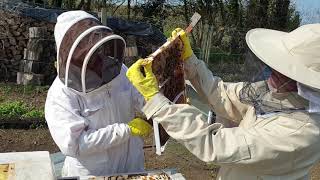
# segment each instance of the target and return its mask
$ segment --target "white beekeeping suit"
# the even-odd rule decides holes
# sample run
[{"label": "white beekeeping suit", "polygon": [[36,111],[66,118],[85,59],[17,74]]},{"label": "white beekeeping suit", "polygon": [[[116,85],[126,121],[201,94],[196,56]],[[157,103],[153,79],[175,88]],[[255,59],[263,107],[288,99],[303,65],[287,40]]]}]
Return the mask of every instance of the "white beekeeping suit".
[{"label": "white beekeeping suit", "polygon": [[139,137],[135,137],[131,136],[130,127],[126,124],[133,119],[136,111],[143,106],[144,101],[142,97],[129,82],[125,75],[127,68],[122,64],[125,45],[125,41],[119,36],[113,34],[112,30],[103,25],[93,16],[83,11],[72,11],[61,14],[58,18],[54,33],[57,46],[58,76],[53,83],[49,90],[45,107],[45,115],[52,137],[62,152],[67,156],[65,162],[62,175],[67,176],[104,175],[118,173],[144,171],[143,140]]}]

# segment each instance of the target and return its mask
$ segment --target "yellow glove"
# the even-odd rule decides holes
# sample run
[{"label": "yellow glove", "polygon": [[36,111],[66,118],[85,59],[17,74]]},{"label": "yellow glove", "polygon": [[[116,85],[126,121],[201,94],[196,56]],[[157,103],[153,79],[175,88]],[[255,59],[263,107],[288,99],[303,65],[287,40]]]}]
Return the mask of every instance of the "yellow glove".
[{"label": "yellow glove", "polygon": [[130,126],[131,134],[134,136],[140,136],[145,137],[149,135],[152,129],[152,126],[145,121],[140,118],[136,118],[134,119],[128,123],[129,128]]},{"label": "yellow glove", "polygon": [[183,29],[180,28],[176,28],[172,33],[172,38],[177,37],[175,36],[180,36],[181,39],[184,45],[184,49],[182,53],[182,56],[183,60],[187,60],[188,58],[192,56],[193,52],[190,44],[190,41],[186,33]]},{"label": "yellow glove", "polygon": [[[148,101],[156,94],[159,92],[159,89],[157,81],[152,71],[152,62],[147,63],[142,59],[140,59],[132,65],[128,70],[126,74],[126,75],[130,81],[143,96]],[[144,70],[145,75],[140,71]]]}]

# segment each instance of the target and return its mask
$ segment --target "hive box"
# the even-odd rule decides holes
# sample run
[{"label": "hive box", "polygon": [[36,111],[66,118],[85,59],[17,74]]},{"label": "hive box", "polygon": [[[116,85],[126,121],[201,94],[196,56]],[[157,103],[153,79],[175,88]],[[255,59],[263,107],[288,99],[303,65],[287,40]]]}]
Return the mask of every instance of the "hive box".
[{"label": "hive box", "polygon": [[37,152],[20,152],[4,153],[0,153],[0,162],[1,168],[0,176],[4,177],[9,180],[46,180],[54,180],[55,178],[51,160],[48,152],[44,151],[39,151]]}]

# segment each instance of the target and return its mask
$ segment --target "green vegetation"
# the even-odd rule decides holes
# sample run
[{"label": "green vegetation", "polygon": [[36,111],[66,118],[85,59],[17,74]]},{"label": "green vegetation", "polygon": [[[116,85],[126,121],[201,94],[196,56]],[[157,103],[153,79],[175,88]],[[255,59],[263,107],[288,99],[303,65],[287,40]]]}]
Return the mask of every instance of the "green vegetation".
[{"label": "green vegetation", "polygon": [[190,18],[194,12],[200,13],[202,17],[199,23],[193,31],[192,38],[193,47],[204,49],[217,48],[228,53],[242,53],[246,51],[245,35],[247,31],[253,28],[267,28],[284,31],[290,31],[298,27],[301,21],[300,14],[295,9],[294,0],[227,0],[211,0],[207,1],[199,0],[151,0],[143,1],[121,0],[92,0],[88,1],[84,0],[70,0],[66,1],[58,0],[37,0],[38,3],[48,2],[46,4],[52,7],[56,7],[70,9],[80,9],[95,12],[100,12],[104,7],[108,16],[121,17],[128,20],[137,20],[151,23],[160,29],[168,37],[173,29],[177,27],[185,28],[190,21]]},{"label": "green vegetation", "polygon": [[26,86],[21,85],[17,85],[13,83],[0,83],[0,119],[29,119],[44,120],[44,108],[45,100],[48,88],[48,86],[34,86],[30,85]]},{"label": "green vegetation", "polygon": [[22,118],[31,119],[40,119],[40,120],[44,119],[44,111],[38,110],[33,109],[33,110],[30,111],[26,113],[21,116]]},{"label": "green vegetation", "polygon": [[0,104],[0,118],[9,119],[7,118],[20,119],[42,119],[44,118],[44,114],[43,110],[38,110],[31,107],[31,108],[27,106],[24,102],[20,101],[14,101],[12,102],[8,102]]},{"label": "green vegetation", "polygon": [[0,117],[7,118],[14,118],[19,117],[23,115],[28,112],[28,110],[25,104],[17,101],[18,102],[5,103],[1,104],[0,107]]},{"label": "green vegetation", "polygon": [[[28,95],[41,93],[45,93],[48,89],[50,87],[46,86],[40,86],[26,85],[26,86],[9,83],[0,83],[0,92],[3,93],[4,96],[9,95],[13,93],[18,93],[21,95]],[[2,98],[3,100],[3,97],[0,97],[0,103]]]}]

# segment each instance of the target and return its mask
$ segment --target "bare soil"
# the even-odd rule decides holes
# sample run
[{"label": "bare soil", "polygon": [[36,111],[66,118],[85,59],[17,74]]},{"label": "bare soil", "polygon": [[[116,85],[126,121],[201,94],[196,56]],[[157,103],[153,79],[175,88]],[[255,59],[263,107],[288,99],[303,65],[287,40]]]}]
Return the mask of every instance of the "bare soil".
[{"label": "bare soil", "polygon": [[[188,179],[213,179],[217,171],[217,167],[211,165],[207,165],[194,157],[184,148],[178,144],[174,142],[170,142],[167,147],[166,152],[161,156],[156,155],[153,149],[145,149],[145,163],[146,169],[152,170],[159,169],[177,169],[181,173]],[[54,142],[52,138],[48,129],[31,129],[27,130],[13,129],[0,129],[0,137],[1,141],[0,146],[0,153],[7,152],[37,151],[48,151],[51,153],[59,152],[59,149]],[[149,144],[153,141],[150,138],[146,140],[146,144]]]},{"label": "bare soil", "polygon": [[[211,179],[215,179],[216,175],[218,171],[218,167],[214,165],[202,162],[195,157],[187,151],[184,147],[179,144],[175,142],[170,140],[163,155],[160,156],[156,155],[153,149],[145,149],[145,167],[150,170],[157,169],[166,169],[175,168],[187,178],[185,179],[204,179],[208,180]],[[0,152],[9,152],[32,151],[48,151],[51,153],[59,152],[59,150],[52,139],[48,129],[32,129],[28,130],[10,129],[0,129]],[[312,180],[320,180],[320,163],[313,168],[312,173]],[[153,141],[150,138],[146,140],[146,144],[149,144]]]},{"label": "bare soil", "polygon": [[6,152],[11,152],[32,151],[48,151],[51,153],[59,152],[59,149],[54,142],[52,138],[48,129],[32,129],[28,130],[16,129],[0,129],[0,137],[1,141],[0,146],[0,151],[1,153]]}]

